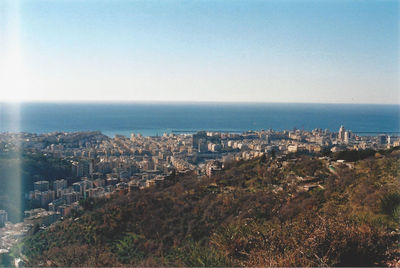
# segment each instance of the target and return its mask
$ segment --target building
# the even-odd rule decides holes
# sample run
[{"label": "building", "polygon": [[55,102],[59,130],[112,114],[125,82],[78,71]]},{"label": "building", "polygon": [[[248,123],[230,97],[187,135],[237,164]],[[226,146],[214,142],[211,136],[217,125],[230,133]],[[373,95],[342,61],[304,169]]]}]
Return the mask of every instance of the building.
[{"label": "building", "polygon": [[205,131],[201,131],[194,134],[193,133],[192,140],[192,145],[193,149],[199,150],[199,146],[200,140],[202,140],[206,142],[207,140],[207,133]]},{"label": "building", "polygon": [[39,208],[35,209],[24,211],[24,218],[32,217],[37,215],[41,213],[44,213],[46,210],[42,208]]},{"label": "building", "polygon": [[155,180],[155,183],[157,187],[161,187],[163,186],[165,181],[165,177],[163,176],[157,175],[159,176],[156,176],[154,180]]},{"label": "building", "polygon": [[214,161],[209,161],[206,165],[206,174],[209,178],[210,177],[218,172],[222,170],[222,163],[219,161],[212,160]]},{"label": "building", "polygon": [[67,181],[64,179],[59,179],[61,180],[57,180],[53,182],[53,190],[56,191],[60,189],[64,189],[67,188]]},{"label": "building", "polygon": [[383,145],[387,143],[387,136],[385,135],[379,135],[378,138],[378,143],[379,145]]},{"label": "building", "polygon": [[339,130],[338,136],[338,140],[343,141],[345,140],[345,133],[346,131],[343,125],[342,125]]},{"label": "building", "polygon": [[287,148],[288,152],[294,153],[298,151],[298,146],[296,145],[289,145]]},{"label": "building", "polygon": [[82,181],[78,181],[80,182],[73,183],[72,188],[73,186],[74,191],[80,194],[80,196],[86,198],[86,190],[92,188],[93,188],[93,182],[88,180],[84,180]]},{"label": "building", "polygon": [[5,224],[8,220],[8,213],[4,210],[0,210],[0,228],[5,226]]},{"label": "building", "polygon": [[51,190],[47,191],[41,191],[43,192],[35,191],[34,193],[34,197],[33,199],[37,205],[41,207],[45,207],[51,202],[55,199],[55,192]]},{"label": "building", "polygon": [[81,197],[80,193],[76,192],[72,192],[70,193],[66,193],[61,197],[66,201],[64,202],[68,205],[80,200],[80,195]]},{"label": "building", "polygon": [[96,187],[98,188],[91,188],[87,190],[85,191],[87,191],[87,195],[89,198],[93,198],[100,197],[104,195],[104,188],[100,187]]},{"label": "building", "polygon": [[50,204],[49,202],[48,208],[49,206],[49,211],[56,211],[58,207],[64,205],[65,203],[65,198],[54,199]]},{"label": "building", "polygon": [[344,143],[348,144],[350,139],[350,132],[349,131],[345,131],[344,134],[344,141],[343,139]]},{"label": "building", "polygon": [[128,188],[129,192],[138,191],[140,186],[139,183],[139,182],[133,180],[128,183]]},{"label": "building", "polygon": [[206,139],[199,139],[198,142],[198,146],[197,151],[200,153],[208,152],[208,144]]},{"label": "building", "polygon": [[57,180],[53,182],[53,189],[56,195],[56,197],[60,197],[62,193],[62,189],[63,190],[67,188],[67,181],[64,179],[59,179],[61,180]]},{"label": "building", "polygon": [[49,182],[47,181],[38,181],[34,183],[34,191],[41,191],[39,192],[48,191],[49,189]]},{"label": "building", "polygon": [[[34,213],[34,215],[27,217],[24,219],[24,223],[27,224],[37,225],[41,226],[43,225],[48,226],[57,221],[61,216],[61,214],[53,211],[48,211],[44,210],[37,213]],[[28,212],[25,212],[25,216],[27,213]]]},{"label": "building", "polygon": [[90,171],[89,162],[87,161],[81,161],[77,162],[73,162],[72,165],[72,172],[74,176],[79,177],[84,177],[90,175],[89,172]]}]

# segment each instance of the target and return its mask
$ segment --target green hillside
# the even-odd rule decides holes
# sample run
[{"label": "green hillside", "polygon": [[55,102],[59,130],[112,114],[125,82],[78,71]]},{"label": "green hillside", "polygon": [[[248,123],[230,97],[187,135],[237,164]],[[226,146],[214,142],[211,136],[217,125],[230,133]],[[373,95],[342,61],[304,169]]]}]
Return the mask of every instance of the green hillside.
[{"label": "green hillside", "polygon": [[72,217],[39,232],[25,241],[22,248],[29,265],[68,266],[116,266],[120,265],[135,266],[363,266],[386,265],[398,251],[399,218],[400,210],[399,151],[392,151],[346,165],[334,163],[335,167],[330,169],[327,160],[313,159],[305,156],[287,161],[263,158],[244,162],[230,163],[222,173],[210,178],[198,178],[191,174],[171,176],[164,188],[152,188],[137,192],[118,195],[106,200],[88,200],[85,205],[87,209],[83,215]]}]

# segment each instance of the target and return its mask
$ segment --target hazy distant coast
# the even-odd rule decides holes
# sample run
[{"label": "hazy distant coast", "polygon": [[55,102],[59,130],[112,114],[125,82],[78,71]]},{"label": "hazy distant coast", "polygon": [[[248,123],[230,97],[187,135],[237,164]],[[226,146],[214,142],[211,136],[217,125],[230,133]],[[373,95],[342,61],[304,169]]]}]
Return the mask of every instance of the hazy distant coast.
[{"label": "hazy distant coast", "polygon": [[381,133],[393,134],[400,131],[400,105],[340,104],[327,104],[249,103],[150,103],[143,102],[104,103],[23,103],[18,105],[0,104],[0,132],[16,132],[45,133],[57,131],[65,131],[69,132],[97,130],[112,138],[115,134],[129,136],[131,132],[143,134],[145,136],[154,136],[177,131],[181,133],[191,133],[201,130],[224,132],[243,132],[249,130],[259,130],[268,129],[281,130],[302,129],[310,131],[315,128],[320,128],[335,131],[342,124],[360,135],[367,133],[373,135]]}]

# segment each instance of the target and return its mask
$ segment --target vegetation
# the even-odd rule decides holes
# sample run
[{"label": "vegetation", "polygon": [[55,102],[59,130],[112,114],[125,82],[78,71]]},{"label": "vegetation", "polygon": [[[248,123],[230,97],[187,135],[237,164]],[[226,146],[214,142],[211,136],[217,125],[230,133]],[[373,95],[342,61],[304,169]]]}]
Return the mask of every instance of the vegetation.
[{"label": "vegetation", "polygon": [[372,149],[368,149],[364,150],[359,150],[341,151],[334,154],[335,159],[339,159],[344,160],[349,162],[353,162],[365,159],[371,157],[372,157],[375,155],[376,151]]},{"label": "vegetation", "polygon": [[395,147],[388,150],[382,150],[376,151],[372,149],[358,150],[338,151],[340,152],[335,153],[329,152],[324,154],[332,157],[336,160],[344,160],[350,162],[354,162],[372,157],[373,158],[376,154],[381,155],[389,154],[400,149],[399,147]]},{"label": "vegetation", "polygon": [[12,256],[11,256],[8,254],[3,254],[5,253],[1,254],[0,252],[0,267],[11,267],[13,264],[13,260]]},{"label": "vegetation", "polygon": [[[399,169],[400,163],[399,150],[391,152],[355,162],[350,165],[337,164],[334,172],[328,169],[329,163],[306,156],[283,163],[267,158],[231,163],[219,174],[210,178],[199,178],[190,174],[170,177],[165,187],[148,189],[138,192],[116,195],[109,199],[96,202],[90,201],[85,204],[86,212],[78,217],[69,218],[25,240],[22,251],[30,266],[44,265],[55,266],[115,266],[119,265],[134,266],[363,266],[386,265],[398,248],[399,230]],[[305,191],[299,176],[319,181],[321,186]]]}]

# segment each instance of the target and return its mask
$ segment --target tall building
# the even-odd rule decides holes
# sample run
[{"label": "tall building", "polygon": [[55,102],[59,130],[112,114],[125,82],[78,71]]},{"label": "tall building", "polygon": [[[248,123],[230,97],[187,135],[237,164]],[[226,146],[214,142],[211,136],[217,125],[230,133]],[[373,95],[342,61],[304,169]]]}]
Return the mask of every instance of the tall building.
[{"label": "tall building", "polygon": [[87,161],[80,161],[78,162],[73,162],[72,165],[72,173],[77,177],[84,177],[89,175],[89,162]]},{"label": "tall building", "polygon": [[199,139],[198,142],[198,147],[197,149],[199,153],[203,153],[208,151],[208,147],[207,140],[205,139]]},{"label": "tall building", "polygon": [[378,138],[378,143],[379,145],[383,145],[387,143],[387,136],[385,135],[379,135]]},{"label": "tall building", "polygon": [[75,183],[72,185],[75,192],[79,193],[80,195],[80,196],[84,197],[85,195],[85,191],[88,189],[93,188],[93,182],[88,180],[83,180],[85,181],[80,181]]},{"label": "tall building", "polygon": [[0,210],[0,228],[5,226],[5,222],[8,221],[8,213],[4,210]]},{"label": "tall building", "polygon": [[349,143],[350,137],[350,132],[349,131],[345,131],[344,134],[344,141],[347,145]]},{"label": "tall building", "polygon": [[199,143],[200,143],[205,140],[206,142],[207,140],[207,135],[206,131],[201,131],[194,134],[193,133],[192,142],[192,147],[197,150],[199,150]]},{"label": "tall building", "polygon": [[43,192],[44,191],[48,191],[49,189],[49,182],[47,181],[38,181],[34,183],[34,190],[37,191]]},{"label": "tall building", "polygon": [[37,205],[41,207],[45,207],[51,202],[55,199],[55,191],[49,190],[50,191],[45,191],[35,192],[34,200],[36,204]]},{"label": "tall building", "polygon": [[67,188],[67,181],[64,179],[59,179],[61,180],[57,180],[53,182],[53,190],[55,191]]},{"label": "tall building", "polygon": [[61,196],[62,192],[62,190],[67,188],[67,181],[64,179],[59,179],[61,180],[57,180],[53,182],[53,189],[55,193],[56,197],[57,198]]},{"label": "tall building", "polygon": [[73,183],[72,188],[73,186],[74,191],[78,193],[79,193],[82,197],[85,190],[85,185],[83,181],[78,181],[80,182]]},{"label": "tall building", "polygon": [[344,141],[345,137],[345,129],[343,125],[342,125],[339,130],[338,136],[338,140],[343,141]]},{"label": "tall building", "polygon": [[67,205],[69,205],[73,203],[74,202],[78,201],[80,198],[80,193],[76,192],[72,192],[70,193],[66,193],[63,195],[63,199],[64,199]]}]

